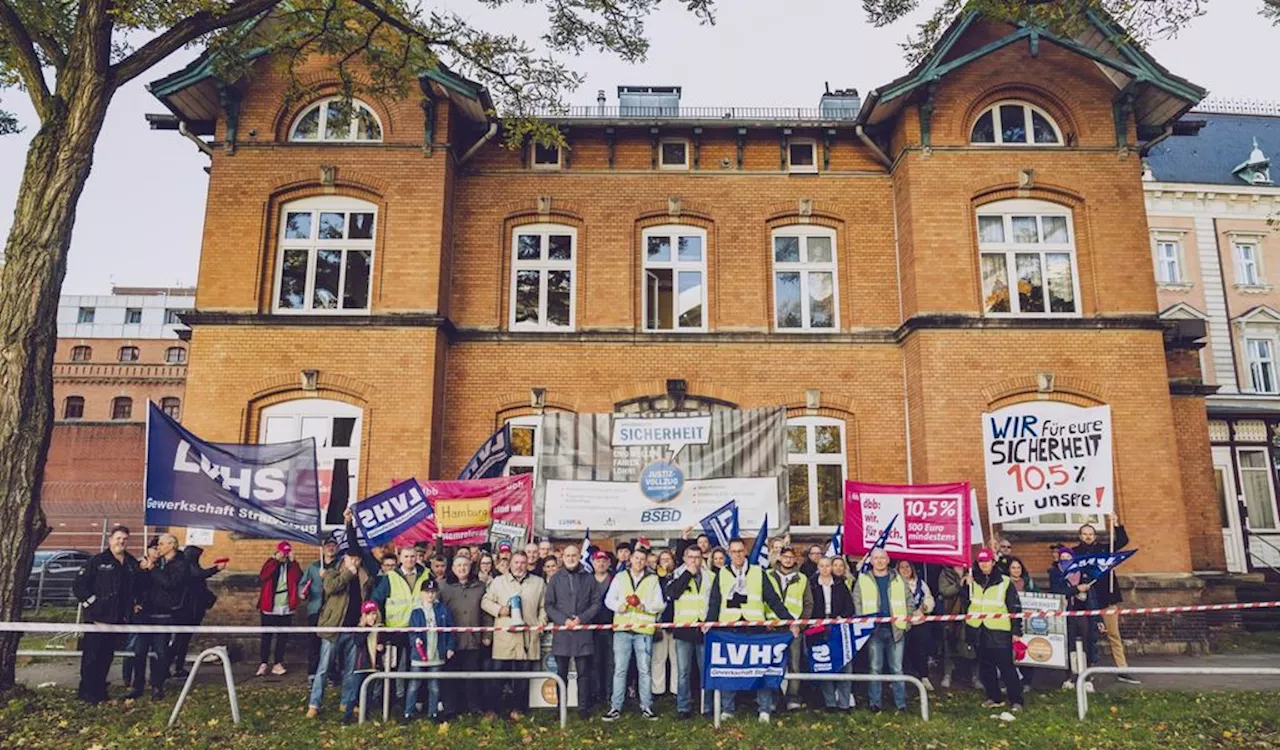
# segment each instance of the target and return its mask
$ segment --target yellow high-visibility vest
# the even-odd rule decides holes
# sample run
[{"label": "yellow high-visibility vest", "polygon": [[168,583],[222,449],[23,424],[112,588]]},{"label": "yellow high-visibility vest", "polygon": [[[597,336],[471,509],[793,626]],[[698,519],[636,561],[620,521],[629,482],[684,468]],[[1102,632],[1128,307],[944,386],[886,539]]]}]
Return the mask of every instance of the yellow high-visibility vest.
[{"label": "yellow high-visibility vest", "polygon": [[421,588],[431,573],[425,570],[411,583],[405,580],[401,571],[398,567],[395,571],[387,574],[390,588],[390,593],[385,604],[386,627],[404,627],[408,626],[412,610],[420,600]]},{"label": "yellow high-visibility vest", "polygon": [[749,565],[746,572],[747,601],[741,609],[728,606],[730,594],[736,581],[735,574],[728,565],[716,573],[721,603],[718,621],[723,623],[734,622],[741,620],[754,621],[761,621],[765,619],[765,609],[762,595],[763,587],[763,572],[759,566]]},{"label": "yellow high-visibility vest", "polygon": [[710,587],[709,583],[705,581],[703,572],[701,570],[697,576],[692,576],[689,585],[674,602],[673,622],[680,624],[696,623],[705,621],[708,611]]},{"label": "yellow high-visibility vest", "polygon": [[[808,582],[804,575],[796,574],[784,591],[779,592],[787,610],[793,618],[799,618],[803,611],[803,602],[805,590],[808,586]],[[773,581],[780,585],[782,575],[775,570]]]},{"label": "yellow high-visibility vest", "polygon": [[[983,587],[975,581],[971,581],[969,587],[970,602],[968,613],[972,614],[991,613],[1008,613],[1006,602],[1006,594],[1011,581],[1006,577],[1002,576],[1000,582],[993,586]],[[974,628],[985,627],[990,630],[1003,631],[1012,631],[1012,621],[1010,617],[978,620],[974,619],[966,620],[967,625]]]},{"label": "yellow high-visibility vest", "polygon": [[[638,585],[633,585],[630,570],[618,574],[621,581],[621,598],[625,600],[630,594],[636,594],[642,602],[648,601],[652,598],[654,590],[659,584],[659,578],[655,575],[646,571]],[[633,608],[614,615],[614,623],[620,625],[632,625],[636,626],[626,631],[639,634],[652,635],[655,630],[652,626],[659,613],[643,612]]]},{"label": "yellow high-visibility vest", "polygon": [[[879,589],[875,581],[875,574],[869,570],[867,573],[859,576],[856,583],[857,593],[861,600],[863,615],[879,612]],[[895,617],[904,617],[908,614],[905,584],[901,578],[894,575],[891,579],[889,594],[890,614]],[[894,621],[894,627],[903,630],[907,630],[910,624],[904,619]]]}]

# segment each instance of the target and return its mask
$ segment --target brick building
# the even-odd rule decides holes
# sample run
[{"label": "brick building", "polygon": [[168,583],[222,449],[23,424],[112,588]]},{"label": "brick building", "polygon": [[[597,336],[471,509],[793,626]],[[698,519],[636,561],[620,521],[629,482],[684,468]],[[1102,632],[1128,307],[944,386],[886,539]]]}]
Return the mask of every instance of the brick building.
[{"label": "brick building", "polygon": [[[681,107],[679,87],[622,87],[616,106],[605,101],[556,114],[566,147],[503,149],[485,91],[440,70],[422,77],[421,96],[403,101],[360,98],[349,121],[332,102],[338,83],[318,60],[306,75],[319,94],[293,108],[283,106],[285,86],[264,63],[244,81],[218,82],[207,57],[150,87],[172,114],[151,123],[210,137],[212,160],[198,288],[184,424],[206,439],[231,442],[317,437],[321,461],[335,473],[330,506],[382,489],[395,477],[451,477],[494,428],[510,420],[525,447],[541,413],[786,406],[790,414],[790,506],[793,535],[824,539],[840,520],[840,479],[917,483],[968,480],[984,488],[980,414],[1032,398],[1112,406],[1119,515],[1143,553],[1127,565],[1127,582],[1152,598],[1193,599],[1204,585],[1192,572],[1225,569],[1207,443],[1196,326],[1160,320],[1142,183],[1142,151],[1204,95],[1101,24],[1070,40],[965,15],[917,68],[861,97],[852,90],[821,96],[815,109]],[[1044,571],[1048,543],[1072,537],[1080,518],[1061,516],[1005,527],[1035,570]],[[250,569],[270,551],[266,542],[233,541],[220,534],[216,545]]]},{"label": "brick building", "polygon": [[187,343],[180,338],[188,330],[178,317],[195,306],[194,288],[139,288],[113,287],[111,295],[65,295],[60,298],[57,316],[58,340],[54,363],[54,398],[55,420],[43,485],[43,506],[54,532],[44,546],[98,549],[102,526],[117,523],[140,526],[142,518],[142,480],[145,452],[146,401],[153,401],[180,419],[187,365]]}]

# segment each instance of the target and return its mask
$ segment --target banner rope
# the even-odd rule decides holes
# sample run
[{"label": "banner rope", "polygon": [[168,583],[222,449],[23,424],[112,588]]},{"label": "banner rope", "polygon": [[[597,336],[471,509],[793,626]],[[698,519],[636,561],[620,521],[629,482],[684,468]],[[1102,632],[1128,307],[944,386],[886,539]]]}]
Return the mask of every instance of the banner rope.
[{"label": "banner rope", "polygon": [[722,622],[629,624],[583,624],[571,626],[549,624],[505,626],[396,627],[244,626],[201,626],[170,624],[106,624],[0,621],[0,632],[81,634],[86,633],[174,633],[240,635],[259,635],[264,633],[311,634],[441,632],[474,633],[572,632],[605,630],[628,631],[653,628],[659,630],[745,628],[775,628],[827,626],[846,624],[886,624],[904,621],[914,624],[979,620],[1077,617],[1153,615],[1269,609],[1280,608],[1280,601],[1211,604],[1054,611],[1028,610],[1016,613],[989,613],[906,616],[862,616],[843,618],[820,618]]}]

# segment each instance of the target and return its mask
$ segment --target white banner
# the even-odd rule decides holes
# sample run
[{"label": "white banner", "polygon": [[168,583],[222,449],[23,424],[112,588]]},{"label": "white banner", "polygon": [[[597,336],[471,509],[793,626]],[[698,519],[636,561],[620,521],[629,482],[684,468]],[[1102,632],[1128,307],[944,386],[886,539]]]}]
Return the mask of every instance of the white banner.
[{"label": "white banner", "polygon": [[185,546],[189,546],[193,545],[208,546],[214,544],[214,530],[209,528],[187,527],[186,532]]},{"label": "white banner", "polygon": [[992,524],[1056,513],[1109,514],[1114,506],[1111,415],[1109,406],[1086,408],[1058,402],[1035,401],[1010,406],[982,416],[989,520]]},{"label": "white banner", "polygon": [[732,500],[737,500],[740,528],[746,534],[759,528],[767,513],[771,529],[777,527],[778,495],[776,478],[768,477],[687,480],[678,496],[670,501],[659,502],[648,499],[637,483],[572,480],[547,480],[545,496],[545,526],[549,532],[593,530],[640,532],[658,532],[681,531]]},{"label": "white banner", "polygon": [[[1059,616],[1034,616],[1023,619],[1023,634],[1019,640],[1027,647],[1022,657],[1014,659],[1017,664],[1038,667],[1052,667],[1066,669],[1068,665],[1067,634],[1067,618]],[[1045,612],[1063,612],[1066,608],[1065,598],[1059,595],[1040,593],[1021,593],[1020,600],[1024,611]]]}]

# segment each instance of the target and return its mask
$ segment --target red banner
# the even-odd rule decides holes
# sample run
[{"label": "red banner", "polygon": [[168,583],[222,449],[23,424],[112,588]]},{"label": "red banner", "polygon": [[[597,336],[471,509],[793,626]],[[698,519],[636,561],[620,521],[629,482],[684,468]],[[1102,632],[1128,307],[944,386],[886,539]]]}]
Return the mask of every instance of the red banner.
[{"label": "red banner", "polygon": [[427,496],[434,509],[433,520],[437,528],[437,544],[448,546],[479,545],[487,541],[496,542],[505,539],[522,544],[527,539],[533,516],[533,496],[532,473],[514,476],[474,480],[454,480],[427,482],[423,485]]},{"label": "red banner", "polygon": [[884,485],[845,481],[844,553],[850,555],[863,554],[873,546],[889,523],[894,522],[885,547],[892,558],[928,563],[970,565],[970,485],[966,483],[923,485]]}]

